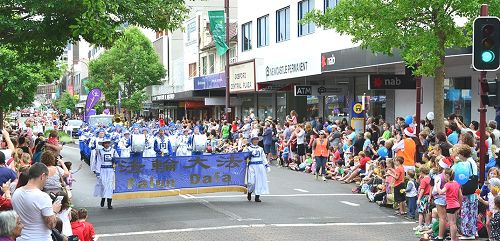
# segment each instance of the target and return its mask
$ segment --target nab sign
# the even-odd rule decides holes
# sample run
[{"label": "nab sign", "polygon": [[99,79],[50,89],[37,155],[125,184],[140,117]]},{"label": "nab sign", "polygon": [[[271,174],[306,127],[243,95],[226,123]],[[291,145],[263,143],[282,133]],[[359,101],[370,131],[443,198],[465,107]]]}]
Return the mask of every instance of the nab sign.
[{"label": "nab sign", "polygon": [[414,77],[410,75],[369,75],[369,84],[368,88],[374,90],[395,89],[416,89],[416,81]]},{"label": "nab sign", "polygon": [[312,86],[310,85],[296,85],[295,84],[294,89],[295,96],[308,96],[312,95]]}]

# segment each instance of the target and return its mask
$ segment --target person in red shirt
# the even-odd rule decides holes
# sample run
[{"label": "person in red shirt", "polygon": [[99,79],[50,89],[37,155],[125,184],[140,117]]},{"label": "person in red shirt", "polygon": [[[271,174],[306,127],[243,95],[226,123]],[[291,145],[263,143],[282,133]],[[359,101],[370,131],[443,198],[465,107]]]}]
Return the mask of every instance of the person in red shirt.
[{"label": "person in red shirt", "polygon": [[400,212],[396,211],[396,215],[402,215],[406,214],[405,211],[405,207],[406,197],[404,192],[405,188],[404,177],[405,179],[405,171],[403,166],[404,160],[405,159],[401,156],[397,156],[395,160],[396,167],[394,171],[395,172],[387,172],[386,175],[391,175],[394,179],[394,201],[399,204],[399,211]]},{"label": "person in red shirt", "polygon": [[348,178],[345,178],[345,177],[338,180],[343,181],[342,183],[347,184],[345,183],[350,183],[360,174],[362,174],[366,172],[366,164],[371,160],[370,157],[366,156],[366,154],[362,151],[361,150],[358,154],[359,160],[358,164],[354,166],[354,167],[350,175],[346,176]]},{"label": "person in red shirt", "polygon": [[447,217],[448,223],[450,227],[450,235],[452,241],[458,240],[457,236],[458,232],[458,229],[456,224],[457,214],[461,206],[462,200],[462,194],[460,185],[454,179],[454,171],[449,168],[445,170],[445,179],[446,183],[442,189],[438,185],[438,194],[446,194],[446,207]]},{"label": "person in red shirt", "polygon": [[84,239],[81,241],[90,241],[94,240],[95,234],[94,228],[92,224],[89,222],[87,222],[88,214],[87,210],[84,208],[83,208],[79,210],[78,211],[79,220],[78,221],[82,223],[84,227]]},{"label": "person in red shirt", "polygon": [[85,228],[83,223],[78,221],[79,220],[78,211],[74,209],[72,209],[71,212],[71,222],[70,222],[72,230],[73,236],[77,236],[79,240],[85,240],[85,236],[84,231],[85,233]]},{"label": "person in red shirt", "polygon": [[419,218],[418,220],[419,224],[414,231],[420,231],[424,229],[424,227],[428,227],[431,223],[431,216],[429,211],[430,205],[430,196],[431,184],[430,186],[431,179],[429,175],[430,169],[423,165],[420,169],[420,185],[419,187],[417,201]]}]

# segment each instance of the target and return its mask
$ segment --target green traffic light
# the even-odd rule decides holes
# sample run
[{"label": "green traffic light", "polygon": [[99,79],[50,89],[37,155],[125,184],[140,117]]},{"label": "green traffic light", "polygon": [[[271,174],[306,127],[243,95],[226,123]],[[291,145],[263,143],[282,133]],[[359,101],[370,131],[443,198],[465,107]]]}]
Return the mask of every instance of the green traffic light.
[{"label": "green traffic light", "polygon": [[481,57],[482,62],[489,63],[493,62],[494,58],[495,60],[495,55],[491,50],[487,50],[487,51],[482,52]]}]

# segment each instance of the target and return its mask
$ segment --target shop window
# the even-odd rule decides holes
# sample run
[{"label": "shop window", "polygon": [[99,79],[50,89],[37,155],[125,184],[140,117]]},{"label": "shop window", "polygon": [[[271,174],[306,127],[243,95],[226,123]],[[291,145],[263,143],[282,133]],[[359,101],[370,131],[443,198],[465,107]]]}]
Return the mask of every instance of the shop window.
[{"label": "shop window", "polygon": [[[298,3],[298,19],[299,21],[303,19],[307,13],[313,10],[314,8],[314,0],[304,0],[299,2]],[[298,37],[303,36],[309,34],[314,33],[315,29],[315,24],[311,22],[304,24],[302,24],[298,23]]]},{"label": "shop window", "polygon": [[460,77],[458,78],[450,78],[444,80],[444,111],[445,117],[454,114],[464,117],[464,123],[470,123],[471,119],[471,102],[472,98],[471,85],[471,77]]},{"label": "shop window", "polygon": [[257,47],[261,47],[268,46],[269,44],[269,15],[267,15],[257,19],[257,43],[258,41]]},{"label": "shop window", "polygon": [[345,117],[346,117],[349,112],[349,110],[346,96],[340,95],[335,95],[331,96],[326,96],[325,99],[325,116],[328,120],[333,122],[338,119],[340,120]]},{"label": "shop window", "polygon": [[258,111],[257,115],[260,119],[264,119],[270,116],[274,118],[274,113],[273,106],[274,100],[273,102],[272,94],[268,93],[269,94],[258,94]]},{"label": "shop window", "polygon": [[307,96],[307,108],[306,119],[308,119],[313,118],[319,116],[319,97],[317,96]]},{"label": "shop window", "polygon": [[290,39],[290,7],[286,7],[277,11],[276,12],[276,42],[280,42],[285,41]]},{"label": "shop window", "polygon": [[249,22],[242,25],[242,51],[247,51],[252,49],[251,40],[252,42],[251,35],[251,28],[252,22]]},{"label": "shop window", "polygon": [[286,118],[287,112],[286,93],[277,93],[276,96],[276,117],[279,122],[279,123],[283,123],[283,122]]}]

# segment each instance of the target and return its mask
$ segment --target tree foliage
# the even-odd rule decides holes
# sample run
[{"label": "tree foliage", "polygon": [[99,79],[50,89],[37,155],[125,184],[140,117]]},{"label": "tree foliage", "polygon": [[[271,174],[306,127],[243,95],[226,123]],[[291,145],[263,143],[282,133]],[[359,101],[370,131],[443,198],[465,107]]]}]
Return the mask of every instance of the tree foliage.
[{"label": "tree foliage", "polygon": [[[500,1],[494,0],[458,0],[454,1],[440,0],[401,0],[397,1],[391,0],[342,0],[334,9],[327,9],[324,13],[318,10],[313,11],[307,15],[304,21],[312,21],[321,26],[334,29],[340,33],[352,36],[352,41],[358,43],[363,47],[375,52],[391,55],[394,49],[400,49],[402,57],[408,66],[419,65],[413,74],[436,78],[434,89],[435,93],[434,112],[436,121],[435,126],[437,131],[444,131],[444,114],[444,80],[445,74],[444,65],[445,49],[456,47],[466,47],[471,46],[471,21],[479,14],[480,4],[485,3],[490,3],[490,15],[500,15]],[[470,21],[465,25],[458,25],[456,20],[460,18]]]},{"label": "tree foliage", "polygon": [[29,105],[32,103],[37,90],[38,85],[43,84],[50,83],[59,78],[63,71],[57,67],[57,62],[32,63],[23,58],[24,55],[13,49],[8,45],[0,45],[0,125],[3,124],[3,112],[15,109],[17,107],[24,107]]},{"label": "tree foliage", "polygon": [[0,44],[12,44],[18,50],[29,49],[28,57],[41,61],[58,59],[68,42],[77,41],[82,37],[91,43],[108,47],[122,34],[116,30],[125,25],[135,25],[157,30],[173,30],[180,26],[189,10],[185,5],[183,0],[50,0],[11,0],[0,3]]},{"label": "tree foliage", "polygon": [[74,113],[76,109],[76,105],[77,105],[79,100],[77,95],[76,97],[67,92],[64,92],[61,96],[55,103],[55,105],[57,108],[61,113],[65,113],[66,109],[68,109],[73,113]]},{"label": "tree foliage", "polygon": [[120,89],[120,83],[123,87],[122,92],[122,106],[132,111],[137,111],[142,109],[142,104],[146,99],[146,95],[144,89],[148,86],[160,84],[162,78],[166,76],[166,71],[152,45],[151,41],[136,27],[132,27],[125,30],[124,35],[116,41],[114,46],[95,60],[91,61],[90,66],[90,73],[91,79],[86,84],[86,88],[100,88],[106,97],[106,101],[113,105],[118,104],[118,92]]}]

